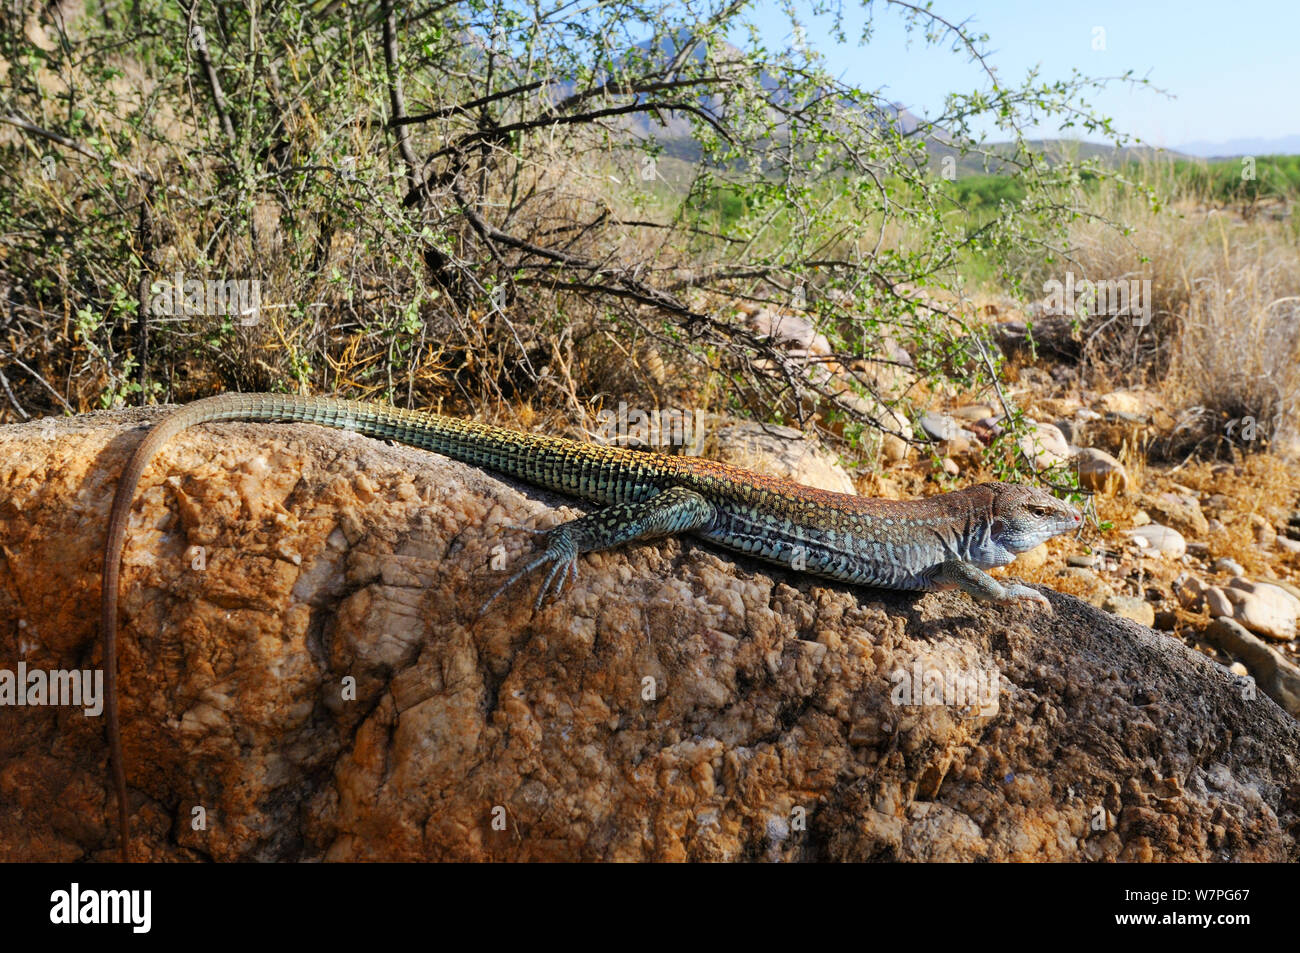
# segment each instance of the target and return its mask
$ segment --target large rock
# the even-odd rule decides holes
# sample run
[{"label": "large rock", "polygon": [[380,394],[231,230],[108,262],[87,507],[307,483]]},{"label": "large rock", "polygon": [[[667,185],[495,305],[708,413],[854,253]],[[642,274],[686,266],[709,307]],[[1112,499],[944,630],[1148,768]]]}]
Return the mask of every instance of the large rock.
[{"label": "large rock", "polygon": [[[122,590],[123,724],[137,853],[156,860],[702,859],[1296,860],[1300,807],[1300,727],[1267,697],[1244,698],[1236,678],[1183,644],[1055,593],[1050,617],[1029,605],[983,606],[956,592],[910,595],[821,583],[730,556],[693,540],[671,540],[582,557],[580,578],[557,603],[534,612],[535,577],[478,615],[481,604],[536,541],[508,526],[532,518],[545,525],[577,512],[562,501],[430,454],[307,425],[209,425],[175,439],[149,467],[130,524]],[[149,411],[68,420],[0,428],[0,667],[91,668],[101,663],[97,618],[103,528],[114,483]],[[112,859],[115,841],[102,720],[65,708],[0,708],[0,860]],[[193,829],[194,807],[206,808],[206,828]]]}]

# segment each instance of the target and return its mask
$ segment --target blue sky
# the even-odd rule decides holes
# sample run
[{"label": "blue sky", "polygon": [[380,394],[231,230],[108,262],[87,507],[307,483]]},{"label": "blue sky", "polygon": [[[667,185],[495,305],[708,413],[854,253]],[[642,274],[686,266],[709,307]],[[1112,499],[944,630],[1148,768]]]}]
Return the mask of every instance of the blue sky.
[{"label": "blue sky", "polygon": [[[1090,0],[1086,3],[1021,0],[934,0],[934,11],[953,22],[972,18],[971,30],[988,34],[993,63],[1004,83],[1015,84],[1031,66],[1040,65],[1042,79],[1067,78],[1072,67],[1093,76],[1118,75],[1129,69],[1177,97],[1169,99],[1147,89],[1132,91],[1118,83],[1090,98],[1099,111],[1115,119],[1117,127],[1157,146],[1176,147],[1187,143],[1300,136],[1300,0],[1156,2],[1152,0]],[[829,38],[829,18],[812,16],[810,3],[797,3],[810,45],[824,56],[832,72],[863,88],[886,87],[886,95],[922,115],[938,113],[946,93],[986,85],[978,68],[944,46],[928,48],[916,33],[909,47],[900,14],[877,0],[874,35],[865,49],[854,45],[865,17],[855,0],[844,0],[850,45],[838,46]],[[775,3],[759,1],[750,12],[769,46],[789,45],[789,23]],[[1104,50],[1093,50],[1096,27],[1104,30]]]}]

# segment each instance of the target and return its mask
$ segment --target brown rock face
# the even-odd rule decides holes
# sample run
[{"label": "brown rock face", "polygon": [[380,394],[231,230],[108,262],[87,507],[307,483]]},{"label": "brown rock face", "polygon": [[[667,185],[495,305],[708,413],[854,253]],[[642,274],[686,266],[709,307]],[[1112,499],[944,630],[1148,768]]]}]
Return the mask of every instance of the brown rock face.
[{"label": "brown rock face", "polygon": [[[122,587],[123,726],[137,855],[153,859],[371,860],[744,859],[829,860],[1295,859],[1300,800],[1300,728],[1267,697],[1243,698],[1238,679],[1175,641],[1057,594],[1052,618],[1025,607],[986,608],[957,593],[907,595],[822,585],[680,539],[583,557],[579,582],[555,604],[533,612],[536,579],[477,610],[536,540],[507,526],[536,517],[544,526],[577,510],[550,511],[561,501],[433,455],[308,426],[208,425],[174,440],[147,471],[130,526]],[[0,669],[96,669],[100,556],[110,497],[126,456],[157,411],[104,414],[0,430]],[[103,719],[71,706],[0,706],[0,860],[115,858]]]}]

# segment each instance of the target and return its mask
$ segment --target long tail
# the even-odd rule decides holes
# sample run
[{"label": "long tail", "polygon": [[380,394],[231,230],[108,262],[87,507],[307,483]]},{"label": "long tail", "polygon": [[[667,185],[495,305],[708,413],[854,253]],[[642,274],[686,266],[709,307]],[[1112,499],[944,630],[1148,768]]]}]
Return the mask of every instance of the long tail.
[{"label": "long tail", "polygon": [[140,479],[155,453],[174,436],[195,425],[215,421],[254,421],[307,422],[397,441],[515,477],[560,492],[601,502],[619,502],[615,476],[629,467],[642,468],[647,457],[625,450],[581,444],[555,437],[528,434],[456,418],[343,399],[270,394],[225,394],[190,403],[155,425],[132,454],[120,478],[111,508],[104,552],[101,601],[107,698],[107,727],[113,778],[118,804],[122,861],[130,861],[129,816],[118,704],[117,637],[118,592],[127,521]]}]

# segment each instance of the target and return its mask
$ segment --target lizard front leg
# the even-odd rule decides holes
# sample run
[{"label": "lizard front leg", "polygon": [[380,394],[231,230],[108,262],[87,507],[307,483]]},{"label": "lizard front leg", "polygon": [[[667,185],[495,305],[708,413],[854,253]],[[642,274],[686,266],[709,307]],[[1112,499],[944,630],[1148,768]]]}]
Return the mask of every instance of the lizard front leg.
[{"label": "lizard front leg", "polygon": [[936,589],[946,589],[959,588],[975,598],[985,601],[1006,602],[1018,599],[1029,599],[1040,603],[1051,612],[1051,606],[1045,596],[1030,587],[1019,584],[1004,585],[971,563],[956,559],[943,562],[933,577],[933,584]]},{"label": "lizard front leg", "polygon": [[542,585],[535,602],[535,609],[540,609],[548,589],[555,583],[554,595],[558,598],[564,587],[566,575],[576,581],[578,556],[583,553],[608,549],[631,541],[655,539],[703,528],[714,520],[715,509],[702,495],[683,487],[669,487],[644,502],[614,504],[546,531],[547,548],[508,579],[487,601],[480,610],[480,616],[496,598],[518,580],[536,568],[549,564],[551,568]]}]

